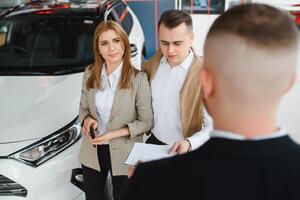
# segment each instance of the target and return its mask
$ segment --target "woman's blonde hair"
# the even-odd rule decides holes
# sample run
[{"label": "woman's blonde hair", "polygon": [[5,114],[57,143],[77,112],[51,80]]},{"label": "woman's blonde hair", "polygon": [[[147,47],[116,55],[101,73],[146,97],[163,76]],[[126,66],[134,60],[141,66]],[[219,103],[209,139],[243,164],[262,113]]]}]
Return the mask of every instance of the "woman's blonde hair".
[{"label": "woman's blonde hair", "polygon": [[99,41],[99,36],[104,32],[111,30],[115,31],[116,33],[119,37],[121,41],[123,48],[124,48],[123,63],[120,80],[118,85],[119,89],[127,89],[131,87],[130,80],[132,75],[136,74],[136,71],[131,64],[131,49],[128,37],[126,33],[121,26],[117,23],[113,21],[107,20],[109,21],[104,21],[99,24],[96,28],[94,35],[93,42],[93,49],[95,62],[90,67],[91,74],[87,80],[87,89],[91,89],[95,87],[96,87],[101,90],[101,77],[102,69],[103,65],[105,62],[104,58],[102,57],[99,51],[98,45]]}]

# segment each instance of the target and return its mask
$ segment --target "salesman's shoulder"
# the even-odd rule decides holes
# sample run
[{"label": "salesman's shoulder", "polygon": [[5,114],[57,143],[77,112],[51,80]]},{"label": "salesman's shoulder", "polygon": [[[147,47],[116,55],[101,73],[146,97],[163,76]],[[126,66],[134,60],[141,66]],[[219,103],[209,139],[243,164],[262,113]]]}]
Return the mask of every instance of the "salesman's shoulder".
[{"label": "salesman's shoulder", "polygon": [[189,163],[193,163],[197,165],[196,157],[198,156],[199,152],[194,152],[196,151],[181,155],[177,155],[173,157],[169,158],[162,159],[145,163],[140,164],[137,168],[137,171],[141,171],[142,172],[146,171],[151,173],[142,173],[142,174],[151,176],[154,174],[159,174],[165,176],[172,176],[173,172],[179,170],[177,169],[181,169],[188,168]]},{"label": "salesman's shoulder", "polygon": [[136,172],[138,172],[139,176],[148,176],[147,179],[155,179],[155,176],[165,177],[165,178],[174,176],[174,171],[179,175],[177,172],[180,171],[180,172],[185,171],[189,174],[201,168],[205,169],[205,168],[209,167],[211,158],[210,157],[211,148],[217,147],[213,143],[207,142],[199,148],[195,150],[182,155],[178,155],[168,158],[158,160],[144,163],[138,165]]},{"label": "salesman's shoulder", "polygon": [[[145,200],[162,199],[191,199],[189,197],[194,195],[194,191],[198,190],[192,190],[190,194],[181,191],[188,189],[186,184],[190,182],[192,170],[190,170],[190,167],[195,168],[200,165],[194,162],[197,161],[192,158],[197,155],[192,152],[187,154],[182,155],[150,162],[140,164],[136,169],[134,175],[130,179],[129,186],[125,196],[127,197],[126,200],[137,200],[141,199]],[[195,187],[190,184],[189,189]]]}]

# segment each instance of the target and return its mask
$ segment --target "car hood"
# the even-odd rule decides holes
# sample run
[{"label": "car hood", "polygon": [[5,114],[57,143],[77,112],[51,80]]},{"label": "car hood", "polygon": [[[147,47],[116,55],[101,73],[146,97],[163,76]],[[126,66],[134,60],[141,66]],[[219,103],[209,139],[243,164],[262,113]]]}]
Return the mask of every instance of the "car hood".
[{"label": "car hood", "polygon": [[0,89],[1,93],[0,104],[0,145],[38,139],[48,135],[63,127],[72,121],[78,115],[80,98],[81,91],[82,73],[60,76],[0,76]]}]

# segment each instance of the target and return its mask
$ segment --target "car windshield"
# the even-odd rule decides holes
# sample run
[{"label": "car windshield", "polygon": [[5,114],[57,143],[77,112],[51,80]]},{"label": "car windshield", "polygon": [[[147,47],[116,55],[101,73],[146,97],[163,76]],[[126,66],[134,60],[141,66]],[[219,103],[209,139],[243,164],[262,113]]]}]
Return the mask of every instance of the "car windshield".
[{"label": "car windshield", "polygon": [[38,11],[40,13],[15,16],[0,20],[0,73],[11,73],[15,72],[24,73],[40,73],[53,74],[71,72],[81,70],[93,61],[93,55],[92,40],[95,23],[91,16],[67,16],[51,15],[51,13],[42,13],[50,11]]},{"label": "car windshield", "polygon": [[29,2],[29,0],[0,0],[0,13],[10,8],[14,7],[18,5],[23,4],[27,2]]},{"label": "car windshield", "polygon": [[0,8],[9,8],[17,5],[17,2],[14,0],[1,0],[0,3]]}]

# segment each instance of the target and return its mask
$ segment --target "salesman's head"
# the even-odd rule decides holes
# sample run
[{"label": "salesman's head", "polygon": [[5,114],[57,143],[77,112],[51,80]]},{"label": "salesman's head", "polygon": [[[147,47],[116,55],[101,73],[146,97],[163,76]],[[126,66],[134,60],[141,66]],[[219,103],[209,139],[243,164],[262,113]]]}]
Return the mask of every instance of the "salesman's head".
[{"label": "salesman's head", "polygon": [[271,115],[275,115],[280,99],[291,87],[295,79],[295,70],[297,57],[298,41],[298,30],[292,19],[285,13],[275,8],[261,4],[247,4],[235,7],[222,14],[213,24],[209,31],[205,42],[204,53],[204,67],[200,74],[200,78],[203,89],[203,95],[209,111],[213,117],[219,115],[239,115],[243,116],[250,115],[257,115],[267,113]]}]

